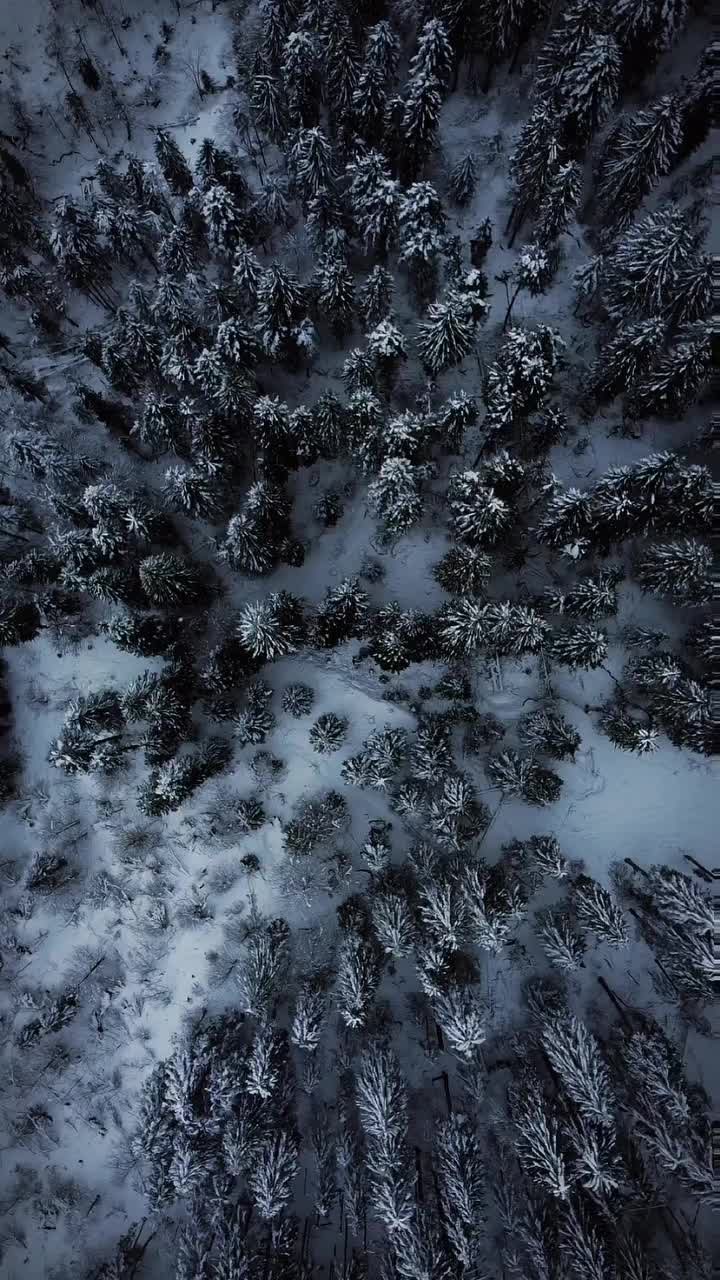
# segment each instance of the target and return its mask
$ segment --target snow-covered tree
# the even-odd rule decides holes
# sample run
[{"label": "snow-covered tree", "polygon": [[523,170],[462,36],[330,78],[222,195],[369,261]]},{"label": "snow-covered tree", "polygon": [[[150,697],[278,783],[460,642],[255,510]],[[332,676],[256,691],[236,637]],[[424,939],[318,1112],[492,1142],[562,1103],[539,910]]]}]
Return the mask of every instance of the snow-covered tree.
[{"label": "snow-covered tree", "polygon": [[171,553],[164,552],[146,558],[139,564],[139,577],[141,585],[151,605],[163,607],[174,607],[191,606],[202,602],[207,597],[208,591],[207,573],[191,561],[183,559]]},{"label": "snow-covered tree", "polygon": [[454,986],[438,994],[433,1001],[434,1012],[453,1051],[461,1058],[471,1059],[487,1038],[485,1011],[475,988],[468,986]]},{"label": "snow-covered tree", "polygon": [[356,1078],[356,1099],[363,1130],[369,1139],[383,1142],[389,1137],[400,1137],[404,1132],[407,1120],[407,1104],[406,1089],[396,1054],[378,1042],[362,1054],[360,1069]]},{"label": "snow-covered tree", "polygon": [[616,242],[605,264],[605,301],[611,317],[617,322],[626,322],[634,317],[657,316],[676,310],[678,289],[682,286],[684,273],[697,257],[701,237],[698,226],[683,212],[673,207],[651,213],[632,224]]},{"label": "snow-covered tree", "polygon": [[316,720],[310,730],[309,738],[314,751],[323,754],[330,754],[338,750],[343,744],[347,735],[348,723],[346,718],[338,716],[334,713],[325,713]]},{"label": "snow-covered tree", "polygon": [[510,1107],[515,1129],[515,1145],[520,1163],[532,1181],[553,1198],[565,1201],[569,1198],[573,1180],[568,1158],[564,1151],[557,1123],[549,1112],[548,1103],[536,1085],[519,1085],[511,1088]]},{"label": "snow-covered tree", "polygon": [[579,924],[596,934],[600,941],[605,942],[614,947],[625,947],[629,941],[629,930],[626,917],[608,890],[591,878],[582,874],[573,881],[572,889],[574,910]]},{"label": "snow-covered tree", "polygon": [[522,128],[510,160],[509,172],[513,202],[513,206],[506,230],[511,233],[510,246],[525,219],[535,214],[545,198],[561,157],[560,123],[554,108],[541,99],[535,107]]},{"label": "snow-covered tree", "polygon": [[422,70],[409,81],[401,123],[403,145],[402,168],[406,178],[412,180],[419,174],[435,145],[442,101],[440,83],[434,76]]},{"label": "snow-covered tree", "polygon": [[409,956],[413,951],[416,935],[415,927],[410,909],[406,898],[397,893],[383,892],[373,899],[372,908],[372,917],[373,927],[379,943],[385,952],[399,959]]},{"label": "snow-covered tree", "polygon": [[474,193],[476,184],[476,168],[475,159],[472,153],[468,153],[453,166],[448,176],[448,183],[450,195],[454,203],[462,207],[470,203]]},{"label": "snow-covered tree", "polygon": [[367,1024],[381,976],[381,970],[376,945],[362,938],[350,935],[345,941],[340,952],[337,979],[337,1002],[340,1016],[348,1028],[359,1028]]},{"label": "snow-covered tree", "polygon": [[460,363],[472,349],[474,343],[477,319],[463,294],[458,289],[449,289],[439,302],[431,304],[428,310],[428,319],[418,326],[418,348],[421,360],[430,375],[435,378],[448,369]]},{"label": "snow-covered tree", "polygon": [[315,697],[314,690],[308,686],[300,684],[289,684],[283,691],[282,708],[296,719],[310,713]]},{"label": "snow-covered tree", "polygon": [[317,273],[315,286],[316,304],[320,315],[327,320],[337,338],[342,338],[352,327],[354,304],[354,283],[352,273],[342,258],[331,255],[320,262]]},{"label": "snow-covered tree", "polygon": [[582,966],[586,947],[583,939],[572,927],[567,915],[561,911],[546,911],[537,915],[537,933],[544,950],[550,962],[562,972],[572,973]]},{"label": "snow-covered tree", "polygon": [[261,600],[246,604],[241,611],[237,626],[237,635],[250,653],[267,661],[271,661],[295,651],[301,641],[303,633],[303,621],[301,605],[289,592],[273,592]]},{"label": "snow-covered tree", "polygon": [[569,161],[559,165],[548,181],[546,192],[539,207],[535,229],[536,240],[540,246],[548,246],[567,230],[578,208],[582,190],[582,169],[578,161]]},{"label": "snow-covered tree", "polygon": [[317,126],[299,130],[288,153],[287,162],[294,186],[305,205],[323,189],[331,190],[335,182],[335,174],[331,144],[321,129]]},{"label": "snow-covered tree", "polygon": [[649,106],[633,114],[623,114],[609,135],[601,156],[597,182],[597,197],[613,227],[626,226],[642,200],[672,167],[678,155],[682,139],[682,115],[679,97],[665,95]]},{"label": "snow-covered tree", "polygon": [[578,149],[586,145],[592,135],[602,124],[614,106],[619,93],[622,63],[621,50],[615,38],[611,34],[593,33],[565,72],[562,94],[563,105],[566,113],[563,123],[565,130],[570,136],[573,146]]},{"label": "snow-covered tree", "polygon": [[172,193],[179,196],[187,195],[193,186],[193,177],[189,166],[182,151],[175,140],[166,130],[160,129],[156,133],[155,148],[156,158],[160,169]]},{"label": "snow-covered tree", "polygon": [[608,653],[608,645],[606,633],[588,624],[579,623],[565,629],[554,632],[548,637],[547,652],[555,662],[573,669],[594,669],[603,665]]},{"label": "snow-covered tree", "polygon": [[202,215],[207,227],[208,238],[211,246],[219,255],[231,258],[242,238],[244,226],[244,217],[242,209],[235,196],[224,186],[217,183],[208,187],[202,199]]},{"label": "snow-covered tree", "polygon": [[298,119],[304,127],[313,127],[317,122],[321,97],[320,70],[320,46],[316,37],[309,31],[295,30],[289,34],[283,50],[281,72],[291,118]]},{"label": "snow-covered tree", "polygon": [[642,552],[636,568],[636,575],[643,588],[659,596],[670,596],[678,603],[691,606],[701,606],[710,600],[712,592],[712,572],[713,556],[709,546],[695,539],[682,539],[665,543],[655,543]]},{"label": "snow-covered tree", "polygon": [[259,1145],[250,1171],[249,1182],[253,1202],[262,1219],[271,1220],[277,1217],[284,1209],[291,1197],[292,1185],[298,1169],[298,1153],[296,1144],[292,1136],[281,1129],[277,1133],[268,1135]]},{"label": "snow-covered tree", "polygon": [[523,718],[519,725],[518,734],[521,746],[545,753],[557,760],[573,759],[581,743],[580,733],[557,711],[550,706],[538,708]]},{"label": "snow-covered tree", "polygon": [[421,490],[422,483],[427,475],[427,466],[414,466],[403,457],[390,457],[383,462],[377,477],[368,488],[368,502],[375,515],[381,520],[385,534],[390,538],[401,536],[422,518],[424,506]]},{"label": "snow-covered tree", "polygon": [[324,992],[310,984],[302,986],[296,997],[290,1034],[291,1041],[298,1048],[309,1053],[314,1053],[319,1046],[326,1015],[326,998]]},{"label": "snow-covered tree", "polygon": [[598,1043],[582,1022],[572,1015],[548,1017],[542,1030],[542,1041],[546,1055],[570,1097],[588,1122],[609,1128],[613,1128],[616,1102],[607,1066],[603,1060]]}]

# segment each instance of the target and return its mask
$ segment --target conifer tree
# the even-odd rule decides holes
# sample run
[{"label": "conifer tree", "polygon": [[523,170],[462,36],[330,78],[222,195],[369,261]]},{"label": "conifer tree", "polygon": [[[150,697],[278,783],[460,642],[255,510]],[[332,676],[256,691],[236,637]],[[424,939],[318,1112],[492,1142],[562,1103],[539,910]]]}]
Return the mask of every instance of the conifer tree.
[{"label": "conifer tree", "polygon": [[562,100],[566,113],[563,123],[565,132],[569,135],[574,149],[579,150],[586,145],[592,135],[602,124],[616,102],[619,92],[622,61],[619,45],[612,35],[601,33],[593,33],[566,71],[562,88]]},{"label": "conifer tree", "polygon": [[289,592],[273,592],[262,600],[246,604],[241,611],[237,627],[237,634],[249,653],[266,661],[271,661],[295,651],[303,637],[303,621],[301,605]]},{"label": "conifer tree", "polygon": [[510,234],[510,246],[525,219],[534,215],[545,198],[561,157],[561,146],[557,113],[545,102],[541,100],[531,114],[522,129],[510,161],[509,171],[513,200],[513,205],[505,232]]},{"label": "conifer tree", "polygon": [[322,189],[331,190],[335,183],[335,176],[331,144],[318,126],[306,129],[300,129],[288,154],[288,166],[293,182],[305,206]]},{"label": "conifer tree", "polygon": [[340,340],[352,327],[354,304],[354,285],[352,273],[341,257],[330,255],[319,264],[316,280],[316,305],[321,315],[327,319],[336,337]]},{"label": "conifer tree", "polygon": [[473,347],[477,321],[464,296],[455,289],[447,290],[441,301],[430,305],[428,309],[428,320],[418,325],[418,349],[423,364],[430,375],[435,378],[448,369],[460,363]]},{"label": "conifer tree", "polygon": [[709,546],[693,538],[663,543],[657,543],[648,548],[639,560],[636,575],[644,589],[661,596],[671,596],[678,603],[693,606],[700,606],[710,601],[712,590],[712,554]]},{"label": "conifer tree", "polygon": [[609,892],[601,885],[588,876],[582,875],[573,881],[572,889],[574,909],[579,925],[595,933],[600,941],[619,948],[627,945],[629,941],[629,928],[624,914]]},{"label": "conifer tree", "polygon": [[535,231],[537,242],[544,247],[549,245],[567,230],[575,214],[579,204],[582,190],[582,168],[576,160],[560,164],[550,177],[544,197],[539,206]]},{"label": "conifer tree", "polygon": [[368,501],[374,513],[381,520],[384,532],[388,538],[400,537],[422,518],[424,505],[420,486],[428,473],[425,466],[415,466],[402,457],[389,457],[383,463],[376,479],[368,488]]},{"label": "conifer tree", "polygon": [[275,75],[267,73],[254,74],[251,81],[251,102],[254,121],[258,129],[265,133],[275,144],[281,144],[288,130],[287,109],[287,100],[282,83]]},{"label": "conifer tree", "polygon": [[319,76],[319,45],[317,39],[307,31],[293,30],[288,37],[283,50],[281,72],[291,116],[299,120],[303,127],[311,127],[317,124],[321,95],[321,88]]},{"label": "conifer tree", "polygon": [[605,262],[605,302],[611,317],[617,322],[626,322],[635,317],[666,315],[677,308],[677,295],[684,282],[684,274],[697,258],[700,236],[697,225],[682,211],[672,208],[650,213],[629,227],[616,243]]},{"label": "conifer tree", "polygon": [[537,915],[537,932],[544,950],[550,962],[562,972],[572,973],[584,964],[583,958],[586,948],[582,937],[575,932],[566,914],[561,911],[546,911]]},{"label": "conifer tree", "polygon": [[476,167],[473,153],[468,153],[453,166],[448,177],[448,184],[452,200],[461,207],[469,204],[475,191],[476,181]]},{"label": "conifer tree", "polygon": [[155,151],[157,162],[172,193],[179,196],[187,195],[193,186],[193,180],[190,168],[180,148],[174,138],[165,130],[159,129],[156,134]]},{"label": "conifer tree", "polygon": [[597,182],[597,198],[614,228],[627,226],[636,208],[662,177],[670,171],[679,153],[682,137],[682,119],[679,99],[666,94],[650,106],[631,115],[623,115],[608,136],[600,161]]},{"label": "conifer tree", "polygon": [[403,147],[401,166],[407,180],[415,179],[422,169],[435,145],[442,101],[439,82],[435,77],[425,72],[421,72],[410,80],[402,117],[401,128]]},{"label": "conifer tree", "polygon": [[139,571],[140,583],[151,605],[171,607],[179,607],[198,604],[207,598],[208,591],[207,576],[198,566],[173,554],[165,552],[145,558],[140,564]]},{"label": "conifer tree", "polygon": [[294,1141],[288,1133],[282,1130],[270,1135],[259,1143],[249,1179],[250,1189],[255,1207],[263,1220],[273,1220],[281,1213],[290,1199],[292,1186],[298,1167],[298,1152]]}]

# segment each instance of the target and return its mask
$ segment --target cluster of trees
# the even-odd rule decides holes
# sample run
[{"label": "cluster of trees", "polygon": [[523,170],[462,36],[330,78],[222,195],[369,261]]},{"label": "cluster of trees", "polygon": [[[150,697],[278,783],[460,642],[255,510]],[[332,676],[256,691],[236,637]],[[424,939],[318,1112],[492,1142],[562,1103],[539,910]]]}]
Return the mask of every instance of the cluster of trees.
[{"label": "cluster of trees", "polygon": [[[192,164],[168,128],[154,131],[154,159],[101,157],[78,191],[46,204],[6,133],[0,147],[0,286],[14,329],[0,340],[0,381],[7,408],[2,444],[0,645],[27,645],[47,631],[57,644],[99,631],[122,652],[158,662],[124,687],[90,689],[71,703],[47,758],[64,775],[124,775],[135,752],[145,759],[134,800],[140,816],[87,887],[91,904],[132,905],[124,881],[158,871],[157,826],[244,751],[252,794],[219,789],[182,827],[204,849],[233,848],[231,876],[262,871],[259,855],[236,848],[268,820],[264,797],[285,766],[267,747],[281,714],[299,720],[314,765],[337,765],[337,787],[303,795],[281,821],[283,875],[306,896],[332,895],[353,876],[351,816],[365,800],[389,806],[354,841],[364,889],[339,900],[326,964],[310,964],[284,919],[245,918],[236,926],[232,1012],[201,1020],[147,1079],[132,1151],[152,1207],[178,1219],[176,1280],[293,1280],[313,1273],[313,1220],[343,1237],[342,1280],[473,1280],[480,1271],[649,1280],[669,1250],[703,1274],[682,1210],[687,1195],[708,1195],[706,1098],[686,1080],[675,1045],[653,1019],[609,994],[619,1021],[576,1013],[594,947],[648,956],[659,992],[698,1027],[717,978],[712,901],[695,880],[667,867],[615,867],[610,889],[569,858],[549,831],[507,843],[492,861],[482,850],[498,807],[515,798],[544,811],[556,802],[582,738],[553,682],[560,669],[612,675],[614,698],[593,711],[615,747],[647,756],[665,734],[675,746],[710,755],[717,747],[712,698],[713,629],[691,612],[682,645],[649,628],[615,629],[623,584],[695,612],[712,599],[711,474],[678,447],[611,468],[583,490],[560,486],[550,453],[567,442],[577,418],[620,401],[625,428],[653,416],[678,419],[701,399],[710,374],[711,281],[700,167],[666,199],[658,184],[704,144],[711,120],[712,56],[659,96],[645,78],[685,30],[688,5],[637,0],[421,0],[418,5],[268,0],[248,24],[240,14],[233,142],[200,141]],[[301,571],[308,550],[292,502],[299,469],[334,461],[358,473],[385,548],[419,528],[439,499],[449,540],[431,572],[448,599],[427,613],[384,596],[378,560],[307,600],[271,580],[280,565]],[[512,146],[506,228],[485,219],[467,239],[451,231],[484,177],[477,151],[438,165],[443,107],[458,86],[486,92],[501,64],[512,73],[530,48],[536,58],[530,110]],[[273,706],[270,663],[350,644],[388,680],[420,663],[448,663],[435,685],[387,693],[416,717],[414,728],[375,727],[358,750],[350,715],[315,710],[311,686],[287,683]],[[579,216],[595,254],[576,273],[577,313],[601,326],[597,355],[578,369],[576,348],[549,323],[517,322],[521,304],[551,290]],[[47,1042],[63,1068],[87,991],[84,975],[51,992],[27,992],[12,1010],[8,1055],[37,1054]],[[3,916],[2,949],[22,956],[22,931],[37,901],[79,881],[80,863],[63,845],[10,868],[17,893]],[[505,662],[536,661],[543,693],[510,729],[475,706],[471,676],[480,658],[498,681]],[[482,979],[491,964],[523,953],[551,975],[529,982],[519,1028],[497,1038]],[[54,355],[71,345],[85,366],[71,381],[72,418],[17,337],[30,327],[34,344]],[[212,911],[203,881],[171,910],[159,887],[141,923],[161,932],[205,922]],[[66,105],[77,130],[94,146],[100,114],[88,110],[57,31],[54,56],[71,89]],[[143,1264],[142,1232],[129,1231],[100,1275],[125,1280]],[[499,324],[485,264],[501,235],[513,259],[493,280],[506,290]],[[15,800],[23,762],[2,742],[0,805]],[[338,387],[313,394],[319,351],[340,348]],[[90,93],[110,91],[107,70],[84,52],[77,69]],[[444,1109],[413,1063],[414,1043],[442,1072]],[[344,518],[339,493],[328,489],[312,508],[323,530]],[[620,680],[609,667],[617,642],[632,650]],[[199,96],[215,88],[196,64]],[[516,578],[532,558],[532,590]]]},{"label": "cluster of trees", "polygon": [[[258,1265],[277,1278],[312,1266],[314,1225],[344,1230],[346,1273],[363,1277],[372,1255],[380,1254],[388,1274],[409,1280],[421,1275],[464,1277],[498,1253],[505,1267],[554,1258],[569,1270],[639,1274],[670,1249],[702,1270],[706,1264],[677,1208],[685,1196],[710,1194],[708,1098],[687,1080],[676,1046],[654,1019],[615,1000],[621,1016],[609,1028],[597,1015],[591,1026],[573,1012],[559,963],[560,976],[529,979],[520,1027],[511,1041],[489,1034],[468,940],[491,952],[504,946],[522,908],[520,885],[535,887],[548,875],[564,880],[569,870],[553,837],[536,837],[507,851],[505,870],[449,861],[441,874],[438,854],[420,845],[404,866],[387,867],[377,855],[388,832],[374,828],[367,844],[373,891],[341,904],[335,997],[341,1026],[333,1027],[331,973],[294,967],[286,922],[256,917],[246,931],[244,967],[239,979],[242,1012],[193,1029],[172,1056],[155,1068],[145,1087],[134,1142],[152,1205],[172,1207],[188,1224],[178,1250],[177,1276],[186,1277],[202,1263],[218,1274],[254,1274]],[[415,954],[422,993],[415,1021],[426,1028],[425,1054],[440,1059],[442,1090],[409,1089],[406,1044],[395,1050],[396,1025],[377,994],[382,969]],[[690,921],[697,936],[708,933],[709,901],[686,876],[657,867],[645,875],[646,929],[673,926],[677,938]],[[614,947],[628,944],[622,913],[604,888],[581,874],[572,883],[573,910],[584,928]],[[326,1089],[320,1065],[333,1046],[341,1067]],[[297,1178],[302,1165],[310,1172],[301,1197]],[[304,1204],[305,1226],[293,1208]],[[432,1125],[418,1123],[430,1108]]]}]

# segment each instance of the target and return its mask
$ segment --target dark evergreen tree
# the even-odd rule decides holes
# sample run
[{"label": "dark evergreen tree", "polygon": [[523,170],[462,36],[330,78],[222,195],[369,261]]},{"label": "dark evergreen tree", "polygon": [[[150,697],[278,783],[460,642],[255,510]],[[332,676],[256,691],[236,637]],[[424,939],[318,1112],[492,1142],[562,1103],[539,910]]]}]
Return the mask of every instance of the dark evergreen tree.
[{"label": "dark evergreen tree", "polygon": [[709,602],[712,592],[712,569],[713,557],[710,547],[694,539],[685,539],[671,542],[654,544],[639,558],[636,575],[644,589],[661,596],[672,596],[677,603],[698,607]]},{"label": "dark evergreen tree", "polygon": [[156,135],[155,146],[155,152],[158,164],[169,187],[173,194],[178,196],[187,195],[193,187],[193,178],[188,164],[180,148],[177,143],[166,130],[159,129]]},{"label": "dark evergreen tree", "polygon": [[340,749],[344,742],[347,735],[348,723],[346,718],[338,716],[334,713],[326,713],[318,718],[311,727],[309,736],[312,749],[321,754],[330,754]]},{"label": "dark evergreen tree", "polygon": [[682,137],[682,114],[678,97],[666,95],[650,106],[632,115],[623,115],[608,136],[600,161],[597,180],[597,197],[613,227],[626,226],[642,200],[672,167],[679,153]]}]

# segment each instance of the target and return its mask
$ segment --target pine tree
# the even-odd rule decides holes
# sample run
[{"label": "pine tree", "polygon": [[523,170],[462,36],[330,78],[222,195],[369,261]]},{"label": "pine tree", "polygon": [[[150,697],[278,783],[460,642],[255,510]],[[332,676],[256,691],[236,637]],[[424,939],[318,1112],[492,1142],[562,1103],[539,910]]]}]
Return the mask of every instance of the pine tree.
[{"label": "pine tree", "polygon": [[540,765],[531,757],[523,757],[513,750],[509,749],[496,756],[490,757],[487,762],[486,770],[491,783],[496,786],[506,795],[519,797],[529,804],[537,806],[545,806],[557,801],[563,782],[556,774]]},{"label": "pine tree", "polygon": [[453,289],[447,290],[442,301],[430,305],[428,309],[428,320],[418,325],[418,348],[421,360],[428,373],[435,378],[448,369],[460,363],[473,347],[477,322],[462,293]]},{"label": "pine tree", "polygon": [[316,38],[306,31],[295,30],[290,33],[283,49],[281,71],[291,117],[299,120],[303,127],[311,127],[316,124],[319,112],[318,107],[322,97],[319,73],[320,46]]},{"label": "pine tree", "polygon": [[421,72],[409,81],[407,97],[405,101],[401,125],[403,144],[402,166],[406,179],[412,180],[419,174],[435,145],[442,101],[440,84],[436,78],[425,72]]},{"label": "pine tree", "polygon": [[327,713],[317,718],[310,731],[310,743],[315,751],[322,754],[330,754],[339,749],[343,744],[347,735],[348,722],[346,718],[337,716],[333,713]]},{"label": "pine tree", "polygon": [[351,1029],[363,1027],[367,1023],[381,976],[381,970],[375,945],[357,936],[351,936],[346,939],[339,956],[337,981],[337,998],[338,1010],[344,1023]]},{"label": "pine tree", "polygon": [[462,207],[470,203],[474,193],[476,184],[476,167],[473,153],[468,153],[451,168],[448,178],[450,196],[455,203]]},{"label": "pine tree", "polygon": [[682,29],[687,17],[687,0],[639,0],[613,0],[611,16],[613,30],[623,49],[624,55],[636,77],[644,76],[665,50],[671,46]]},{"label": "pine tree", "polygon": [[257,128],[266,134],[276,144],[281,145],[288,130],[287,110],[286,108],[287,100],[283,85],[274,74],[260,73],[253,75],[251,82],[250,96],[254,122]]},{"label": "pine tree", "polygon": [[599,940],[615,947],[627,946],[629,939],[629,931],[627,922],[623,912],[606,889],[588,876],[581,875],[572,883],[573,904],[578,922],[581,926],[595,933]]},{"label": "pine tree", "polygon": [[254,1205],[262,1218],[267,1221],[276,1218],[283,1210],[290,1199],[294,1179],[298,1169],[298,1154],[295,1142],[289,1134],[282,1130],[265,1138],[258,1147],[249,1179],[249,1183]]},{"label": "pine tree", "polygon": [[546,247],[568,230],[580,202],[583,178],[581,165],[576,161],[570,161],[559,165],[550,177],[544,197],[539,206],[535,231],[537,241],[540,246]]},{"label": "pine tree", "polygon": [[438,583],[451,594],[464,595],[480,594],[487,585],[491,572],[491,560],[484,552],[474,547],[460,544],[451,548],[446,554],[433,568],[433,575]]},{"label": "pine tree", "polygon": [[11,646],[28,642],[34,639],[41,629],[41,619],[37,607],[34,603],[17,599],[5,599],[0,602],[0,645]]},{"label": "pine tree", "polygon": [[525,847],[532,864],[544,875],[549,875],[552,879],[563,880],[569,873],[569,865],[561,851],[557,839],[552,836],[532,836],[527,842]]},{"label": "pine tree", "polygon": [[411,912],[405,897],[395,893],[383,892],[373,899],[372,908],[373,927],[379,943],[385,952],[398,959],[402,959],[412,954],[416,937],[415,928]]},{"label": "pine tree", "polygon": [[156,133],[155,146],[155,153],[158,165],[172,193],[178,196],[188,195],[193,185],[193,178],[188,164],[179,146],[166,130],[160,129]]},{"label": "pine tree", "polygon": [[266,352],[273,357],[282,354],[302,317],[305,304],[304,291],[295,278],[282,267],[273,264],[262,277],[258,291],[257,328]]},{"label": "pine tree", "polygon": [[311,636],[313,643],[325,648],[330,648],[361,635],[369,604],[367,592],[362,589],[358,578],[345,578],[335,587],[328,590],[323,601],[319,606],[312,624]]},{"label": "pine tree", "polygon": [[368,488],[368,502],[375,515],[381,520],[385,536],[391,539],[401,536],[422,518],[424,506],[421,490],[422,482],[426,475],[426,468],[413,465],[402,457],[390,457],[383,462],[376,480]]},{"label": "pine tree", "polygon": [[515,235],[526,218],[533,216],[543,202],[560,161],[561,149],[557,114],[547,103],[540,101],[531,114],[522,129],[510,160],[509,172],[513,198],[513,205],[505,233],[511,232],[509,244],[513,244]]},{"label": "pine tree", "polygon": [[503,537],[507,535],[513,521],[513,512],[509,504],[496,494],[495,490],[486,484],[484,475],[477,471],[456,472],[450,479],[447,496],[450,509],[450,525],[456,536],[471,546],[486,549],[492,548]]},{"label": "pine tree", "polygon": [[572,1015],[548,1017],[542,1031],[542,1044],[552,1067],[556,1071],[569,1095],[587,1121],[608,1128],[613,1128],[616,1103],[608,1069],[601,1056],[597,1042],[582,1022]]},{"label": "pine tree", "polygon": [[635,223],[620,237],[606,261],[605,278],[605,298],[609,313],[616,322],[625,322],[636,316],[666,315],[677,307],[677,295],[684,273],[696,258],[700,239],[697,226],[681,211],[672,208],[651,213]]},{"label": "pine tree", "polygon": [[657,543],[649,547],[641,557],[637,566],[636,575],[644,589],[661,596],[670,596],[678,603],[691,606],[700,606],[709,602],[712,592],[712,553],[710,547],[694,539],[684,539],[665,543]]},{"label": "pine tree", "polygon": [[467,987],[450,987],[447,991],[439,993],[433,1001],[434,1012],[453,1051],[461,1058],[471,1059],[487,1038],[484,1009],[474,988]]},{"label": "pine tree", "polygon": [[610,133],[601,157],[597,181],[597,194],[599,202],[614,227],[626,226],[640,202],[672,167],[679,153],[682,137],[682,119],[680,103],[677,97],[666,95],[650,106],[632,115],[623,115]]},{"label": "pine tree", "polygon": [[581,743],[580,734],[560,713],[550,707],[538,709],[530,713],[520,723],[518,732],[521,746],[543,752],[558,760],[573,759]]},{"label": "pine tree", "polygon": [[572,669],[592,670],[603,665],[608,653],[607,637],[604,632],[587,624],[579,623],[564,630],[555,632],[550,635],[547,646],[548,655],[555,661]]},{"label": "pine tree", "polygon": [[325,1018],[326,1000],[324,992],[311,984],[301,987],[296,999],[290,1035],[292,1043],[298,1048],[309,1053],[314,1053],[319,1046]]},{"label": "pine tree", "polygon": [[282,709],[290,714],[295,718],[300,718],[310,712],[315,698],[314,690],[308,686],[297,684],[290,684],[283,690]]},{"label": "pine tree", "polygon": [[271,593],[262,600],[247,604],[241,609],[236,633],[249,653],[266,661],[271,661],[295,651],[302,640],[304,628],[301,605],[290,593],[282,591]]},{"label": "pine tree", "polygon": [[303,204],[307,205],[311,198],[316,197],[321,189],[332,190],[336,182],[331,144],[318,126],[312,128],[299,130],[287,157],[288,167],[295,188],[299,194]]},{"label": "pine tree", "polygon": [[355,1081],[357,1103],[362,1127],[368,1139],[383,1143],[389,1138],[402,1136],[407,1122],[407,1103],[405,1086],[396,1055],[380,1042],[368,1048],[362,1055],[360,1068]]},{"label": "pine tree", "polygon": [[478,1134],[469,1116],[456,1112],[439,1126],[435,1139],[435,1147],[441,1200],[446,1228],[452,1253],[460,1269],[468,1270],[475,1266],[483,1247],[483,1230],[485,1198],[485,1164]]},{"label": "pine tree", "polygon": [[570,136],[574,149],[580,149],[586,146],[593,133],[600,127],[616,102],[619,92],[622,63],[620,46],[611,34],[594,33],[566,70],[562,90],[563,104],[567,113],[563,122],[565,130]]},{"label": "pine tree", "polygon": [[141,585],[151,605],[169,607],[193,606],[201,603],[207,598],[208,592],[207,572],[203,572],[198,566],[173,554],[164,552],[144,559],[139,566],[139,576]]},{"label": "pine tree", "polygon": [[331,255],[320,262],[316,278],[316,304],[319,312],[329,323],[336,337],[340,339],[352,328],[354,305],[354,286],[353,275],[342,258]]},{"label": "pine tree", "polygon": [[371,329],[388,316],[391,310],[391,305],[394,288],[393,278],[389,271],[378,264],[372,270],[360,290],[358,304],[358,309],[366,329]]},{"label": "pine tree", "polygon": [[537,1086],[514,1086],[510,1093],[511,1113],[516,1132],[515,1145],[520,1163],[529,1176],[544,1192],[563,1202],[569,1198],[572,1182],[572,1176],[567,1158],[564,1152],[557,1123],[548,1113],[548,1104]]},{"label": "pine tree", "polygon": [[537,933],[546,954],[551,963],[562,972],[574,972],[584,964],[583,958],[586,948],[583,938],[574,931],[566,914],[561,911],[547,911],[537,914]]},{"label": "pine tree", "polygon": [[232,257],[242,239],[244,227],[244,215],[236,197],[223,185],[215,184],[208,187],[202,199],[202,215],[207,227],[208,238],[212,248],[220,255],[228,258]]}]

